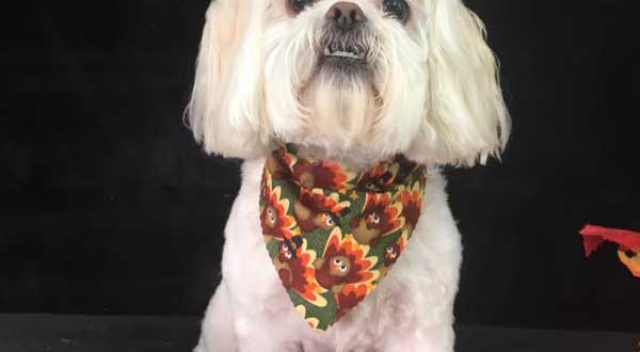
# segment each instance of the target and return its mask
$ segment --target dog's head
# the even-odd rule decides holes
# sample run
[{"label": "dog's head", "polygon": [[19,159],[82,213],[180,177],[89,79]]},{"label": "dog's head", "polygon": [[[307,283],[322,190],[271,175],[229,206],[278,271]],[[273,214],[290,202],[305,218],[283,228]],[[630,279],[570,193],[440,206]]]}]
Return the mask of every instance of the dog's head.
[{"label": "dog's head", "polygon": [[499,154],[507,141],[510,124],[497,77],[496,59],[485,42],[483,23],[458,0],[215,0],[209,7],[201,44],[192,98],[187,112],[194,134],[207,151],[233,157],[249,158],[265,155],[274,140],[318,148],[335,155],[354,154],[376,159],[402,152],[414,161],[441,164],[473,164],[484,156]]}]

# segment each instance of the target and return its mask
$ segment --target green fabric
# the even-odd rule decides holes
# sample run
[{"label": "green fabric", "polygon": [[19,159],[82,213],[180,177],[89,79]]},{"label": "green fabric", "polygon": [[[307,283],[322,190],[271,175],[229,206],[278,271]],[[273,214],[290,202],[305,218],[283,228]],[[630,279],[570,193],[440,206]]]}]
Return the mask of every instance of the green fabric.
[{"label": "green fabric", "polygon": [[385,277],[406,246],[416,225],[422,206],[426,173],[425,167],[398,156],[392,161],[381,163],[366,172],[356,173],[348,171],[338,163],[297,157],[292,147],[283,146],[272,154],[267,160],[263,174],[260,202],[260,217],[262,230],[268,253],[295,308],[313,329],[325,331],[372,292],[381,279]]}]

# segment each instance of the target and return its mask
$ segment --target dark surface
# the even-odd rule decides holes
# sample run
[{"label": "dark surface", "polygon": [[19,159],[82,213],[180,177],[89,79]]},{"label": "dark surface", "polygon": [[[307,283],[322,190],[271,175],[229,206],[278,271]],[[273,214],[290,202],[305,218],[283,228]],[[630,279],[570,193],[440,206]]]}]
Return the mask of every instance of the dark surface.
[{"label": "dark surface", "polygon": [[[190,351],[197,343],[199,331],[199,320],[194,317],[128,316],[117,317],[87,316],[14,315],[0,315],[0,352],[32,352],[37,351],[60,352],[180,352]],[[567,352],[571,351],[590,352],[637,352],[639,348],[640,334],[605,332],[512,329],[459,326],[457,330],[456,352]]]},{"label": "dark surface", "polygon": [[134,352],[154,352],[191,351],[197,343],[199,334],[199,320],[193,317],[131,316],[114,317],[98,316],[31,315],[0,315],[0,352],[56,352],[60,351],[71,352],[99,352],[103,351]]},{"label": "dark surface", "polygon": [[[207,0],[116,0],[105,2],[71,0],[64,2],[27,1],[11,3],[2,22],[4,37],[0,57],[3,109],[0,136],[0,312],[43,312],[101,314],[201,314],[218,280],[222,229],[238,185],[237,163],[204,156],[182,123],[182,113],[187,101]],[[514,121],[513,137],[502,163],[469,170],[450,170],[451,205],[464,236],[465,259],[456,314],[461,324],[548,328],[640,331],[640,284],[618,263],[612,246],[606,246],[591,259],[584,259],[577,231],[587,222],[640,230],[640,185],[637,169],[637,104],[639,75],[636,15],[624,0],[598,1],[476,0],[467,2],[486,22],[492,46],[501,59],[504,90]]]}]

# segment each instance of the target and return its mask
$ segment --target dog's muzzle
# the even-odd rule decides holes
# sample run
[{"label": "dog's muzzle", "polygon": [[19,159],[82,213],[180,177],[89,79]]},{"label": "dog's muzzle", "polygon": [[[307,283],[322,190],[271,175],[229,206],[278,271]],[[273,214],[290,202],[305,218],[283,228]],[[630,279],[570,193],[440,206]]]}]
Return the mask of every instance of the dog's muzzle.
[{"label": "dog's muzzle", "polygon": [[335,4],[328,10],[325,16],[326,20],[324,31],[322,58],[322,64],[338,69],[342,69],[358,67],[364,67],[367,62],[367,57],[369,50],[366,40],[366,33],[367,19],[362,10],[358,5],[352,2],[344,1]]}]

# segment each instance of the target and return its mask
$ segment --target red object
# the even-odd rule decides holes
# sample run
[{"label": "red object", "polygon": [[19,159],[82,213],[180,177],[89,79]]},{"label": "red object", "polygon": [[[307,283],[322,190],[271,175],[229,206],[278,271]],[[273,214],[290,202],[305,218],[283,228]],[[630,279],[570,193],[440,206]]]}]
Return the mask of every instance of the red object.
[{"label": "red object", "polygon": [[583,243],[585,254],[588,258],[605,240],[619,245],[618,254],[620,260],[631,272],[635,277],[640,277],[640,233],[628,230],[609,228],[593,225],[587,225],[579,232],[583,237]]}]

